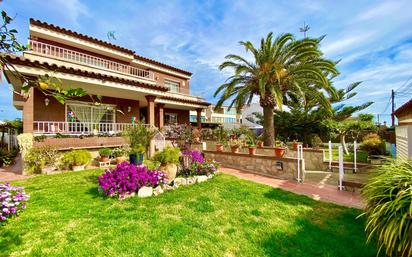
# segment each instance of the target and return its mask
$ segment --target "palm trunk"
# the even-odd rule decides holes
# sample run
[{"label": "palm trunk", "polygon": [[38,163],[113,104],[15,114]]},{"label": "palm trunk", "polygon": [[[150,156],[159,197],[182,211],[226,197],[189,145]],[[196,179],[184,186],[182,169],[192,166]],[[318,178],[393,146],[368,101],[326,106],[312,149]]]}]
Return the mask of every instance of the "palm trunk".
[{"label": "palm trunk", "polygon": [[263,123],[263,127],[264,131],[263,132],[263,137],[264,145],[272,147],[274,144],[274,116],[273,107],[269,106],[265,106],[264,108],[263,106],[263,116],[264,120]]}]

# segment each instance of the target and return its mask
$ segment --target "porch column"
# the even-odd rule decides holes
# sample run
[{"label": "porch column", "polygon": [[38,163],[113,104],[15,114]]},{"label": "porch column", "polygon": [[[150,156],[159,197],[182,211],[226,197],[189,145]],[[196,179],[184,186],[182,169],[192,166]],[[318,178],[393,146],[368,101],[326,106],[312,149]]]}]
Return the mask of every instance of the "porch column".
[{"label": "porch column", "polygon": [[155,126],[155,104],[154,102],[156,98],[156,96],[150,95],[146,95],[145,97],[147,101],[148,106],[147,107],[148,124],[154,126]]},{"label": "porch column", "polygon": [[197,115],[197,126],[200,130],[202,128],[201,121],[202,123],[201,118],[201,113],[203,109],[202,108],[198,108],[196,109]]},{"label": "porch column", "polygon": [[159,128],[161,129],[164,125],[164,108],[165,104],[157,104],[157,105],[159,112]]},{"label": "porch column", "polygon": [[23,108],[23,133],[33,133],[33,129],[34,123],[33,125],[34,117],[34,88],[30,88],[28,94],[28,96],[24,99]]}]

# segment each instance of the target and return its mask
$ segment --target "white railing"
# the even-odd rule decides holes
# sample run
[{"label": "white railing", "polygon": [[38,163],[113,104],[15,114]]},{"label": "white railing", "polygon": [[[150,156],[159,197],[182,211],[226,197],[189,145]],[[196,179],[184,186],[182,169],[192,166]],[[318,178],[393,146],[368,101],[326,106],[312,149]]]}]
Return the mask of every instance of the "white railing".
[{"label": "white railing", "polygon": [[33,121],[33,133],[36,134],[45,134],[43,135],[52,134],[79,135],[102,134],[115,135],[122,132],[126,130],[134,124],[128,123],[105,123],[83,122],[68,122],[46,121]]},{"label": "white railing", "polygon": [[30,50],[36,53],[61,59],[77,63],[84,64],[102,69],[118,72],[129,75],[154,81],[154,72],[145,70],[135,67],[108,60],[87,54],[81,52],[75,51],[57,46],[36,41],[32,40],[29,40]]}]

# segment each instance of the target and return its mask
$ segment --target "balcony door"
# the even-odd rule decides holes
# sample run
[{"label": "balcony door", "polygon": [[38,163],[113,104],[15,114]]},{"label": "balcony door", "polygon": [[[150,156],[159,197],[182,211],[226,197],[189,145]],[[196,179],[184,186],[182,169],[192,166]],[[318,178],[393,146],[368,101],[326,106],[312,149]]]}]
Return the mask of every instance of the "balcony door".
[{"label": "balcony door", "polygon": [[101,133],[110,133],[114,131],[115,115],[115,107],[110,105],[101,105],[97,106],[92,104],[84,103],[75,102],[71,103],[67,103],[66,108],[66,120],[68,123],[69,128],[68,128],[71,132],[88,133],[94,132]]}]

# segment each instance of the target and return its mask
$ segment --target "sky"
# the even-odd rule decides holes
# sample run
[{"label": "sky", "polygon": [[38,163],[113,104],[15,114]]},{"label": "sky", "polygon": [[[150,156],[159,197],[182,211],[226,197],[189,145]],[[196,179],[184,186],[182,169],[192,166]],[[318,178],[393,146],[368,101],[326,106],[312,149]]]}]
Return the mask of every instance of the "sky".
[{"label": "sky", "polygon": [[[107,41],[108,31],[114,31],[116,39],[113,43],[134,50],[137,54],[163,62],[192,72],[191,87],[192,94],[202,96],[212,103],[217,101],[213,98],[214,90],[230,76],[230,71],[221,71],[217,68],[227,54],[239,54],[247,57],[248,53],[239,45],[239,41],[251,41],[257,44],[261,38],[272,32],[276,35],[283,33],[293,33],[298,39],[304,36],[298,29],[305,23],[311,27],[307,34],[312,37],[326,36],[320,47],[328,59],[341,60],[338,66],[341,75],[333,81],[337,88],[343,88],[355,81],[363,81],[358,90],[358,95],[345,104],[360,104],[370,100],[375,103],[364,112],[380,114],[380,122],[391,119],[389,101],[391,88],[396,90],[395,101],[397,108],[412,97],[412,25],[411,0],[386,1],[317,1],[313,0],[279,1],[188,1],[122,0],[114,1],[46,0],[3,0],[0,7],[16,18],[11,26],[19,31],[18,38],[23,42],[27,42],[29,18],[32,17]],[[0,86],[0,120],[21,117],[21,112],[14,109],[9,85],[3,80]]]}]

